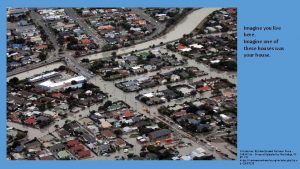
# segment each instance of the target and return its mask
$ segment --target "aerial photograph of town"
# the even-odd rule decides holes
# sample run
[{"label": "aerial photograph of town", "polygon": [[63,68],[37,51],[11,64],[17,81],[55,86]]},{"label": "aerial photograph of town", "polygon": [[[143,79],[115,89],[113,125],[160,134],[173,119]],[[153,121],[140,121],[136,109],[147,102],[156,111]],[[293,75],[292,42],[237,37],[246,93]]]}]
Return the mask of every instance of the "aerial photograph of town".
[{"label": "aerial photograph of town", "polygon": [[237,8],[7,8],[6,39],[7,101],[7,125],[7,160],[237,160]]}]

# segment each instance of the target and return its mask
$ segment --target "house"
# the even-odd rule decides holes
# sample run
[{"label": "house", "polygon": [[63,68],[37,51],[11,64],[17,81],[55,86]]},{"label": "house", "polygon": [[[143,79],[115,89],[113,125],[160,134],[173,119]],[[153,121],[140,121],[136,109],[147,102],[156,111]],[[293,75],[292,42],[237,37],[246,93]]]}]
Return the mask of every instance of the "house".
[{"label": "house", "polygon": [[145,69],[149,72],[151,71],[155,71],[157,68],[157,66],[155,65],[145,65],[144,68]]},{"label": "house", "polygon": [[44,150],[42,151],[37,152],[37,155],[40,160],[55,160],[55,158],[52,153]]},{"label": "house", "polygon": [[59,130],[57,131],[60,137],[62,138],[66,138],[70,136],[70,133],[64,129]]},{"label": "house", "polygon": [[62,151],[66,149],[66,147],[63,143],[59,143],[54,145],[49,148],[50,152],[55,153]]},{"label": "house", "polygon": [[82,137],[85,142],[89,144],[97,143],[96,142],[96,140],[94,136],[86,132],[85,131],[83,135],[82,133]]},{"label": "house", "polygon": [[86,16],[91,14],[91,11],[88,9],[84,9],[81,11],[83,16]]},{"label": "house", "polygon": [[178,96],[173,90],[167,89],[165,90],[162,91],[162,92],[166,98],[170,99],[174,99],[178,97]]},{"label": "house", "polygon": [[216,28],[212,27],[206,27],[205,30],[206,32],[210,33],[214,33],[218,30]]},{"label": "house", "polygon": [[26,119],[25,119],[24,123],[29,125],[33,125],[32,126],[37,124],[37,121],[35,116],[31,116],[29,117]]},{"label": "house", "polygon": [[[66,89],[70,87],[71,88],[79,88],[83,85],[81,84],[87,79],[83,76],[78,76],[62,81],[56,82],[49,80],[43,82],[37,85],[40,87],[46,90],[53,91],[57,90]],[[71,84],[74,82],[76,82],[76,84]]]},{"label": "house", "polygon": [[80,152],[80,151],[84,150],[84,146],[81,144],[77,144],[79,145],[76,145],[70,148],[70,151],[76,153]]},{"label": "house", "polygon": [[29,57],[25,57],[21,59],[21,63],[24,65],[32,63],[31,62],[31,57],[27,56]]},{"label": "house", "polygon": [[8,63],[9,67],[14,68],[18,67],[22,65],[20,62],[16,62],[15,61]]},{"label": "house", "polygon": [[108,144],[103,144],[98,147],[99,153],[100,154],[109,153],[111,150],[111,146]]},{"label": "house", "polygon": [[55,92],[51,94],[52,97],[60,99],[60,98],[64,98],[64,94],[63,94],[59,92]]},{"label": "house", "polygon": [[107,41],[108,45],[109,44],[113,45],[118,43],[118,42],[115,38],[111,38],[109,37],[104,39]]},{"label": "house", "polygon": [[100,125],[101,128],[106,129],[110,128],[113,126],[107,121],[103,120]]},{"label": "house", "polygon": [[126,146],[126,142],[122,139],[121,138],[117,138],[114,143],[114,144],[120,148],[124,148]]},{"label": "house", "polygon": [[49,48],[47,47],[49,46],[45,44],[41,44],[41,45],[36,46],[36,49],[40,50],[45,49]]},{"label": "house", "polygon": [[84,45],[88,45],[92,43],[92,41],[88,39],[82,39],[81,38],[80,43]]},{"label": "house", "polygon": [[45,80],[58,76],[60,76],[60,74],[58,72],[54,71],[47,73],[37,76],[34,77],[28,80],[33,83],[40,81]]},{"label": "house", "polygon": [[44,115],[54,118],[54,119],[58,117],[58,113],[48,110],[47,110],[43,112]]},{"label": "house", "polygon": [[176,47],[178,50],[183,51],[189,51],[192,49],[190,48],[189,48],[183,44],[181,43],[179,43]]},{"label": "house", "polygon": [[236,96],[236,91],[235,91],[231,89],[225,89],[223,93],[224,96],[228,98],[230,98]]},{"label": "house", "polygon": [[72,157],[71,153],[65,150],[61,151],[60,150],[57,154],[58,158],[62,160],[67,159],[71,159]]},{"label": "house", "polygon": [[22,151],[26,148],[22,145],[19,145],[15,147],[13,151],[17,153],[23,152]]},{"label": "house", "polygon": [[159,21],[163,21],[167,18],[167,14],[163,13],[158,13],[155,15],[156,19],[157,17]]},{"label": "house", "polygon": [[99,127],[95,125],[89,125],[88,124],[87,129],[95,135],[97,135],[99,132]]},{"label": "house", "polygon": [[116,138],[116,135],[110,130],[103,130],[102,132],[101,130],[101,135],[106,138],[108,139],[112,139]]},{"label": "house", "polygon": [[207,85],[205,85],[196,89],[198,90],[196,91],[203,92],[208,91],[212,89]]},{"label": "house", "polygon": [[199,123],[196,127],[197,127],[196,131],[202,133],[202,132],[206,132],[210,130],[211,130],[211,126],[208,124],[203,124]]},{"label": "house", "polygon": [[81,143],[77,140],[71,140],[67,141],[67,146],[69,147],[73,147],[80,144]]},{"label": "house", "polygon": [[87,158],[91,156],[91,154],[90,150],[83,150],[78,153],[80,159],[85,158]]},{"label": "house", "polygon": [[179,50],[183,50],[184,49],[188,47],[184,45],[185,44],[179,43],[176,48]]},{"label": "house", "polygon": [[138,65],[139,66],[135,66],[131,67],[131,71],[135,73],[144,73],[145,71],[145,70],[142,66]]},{"label": "house", "polygon": [[130,111],[126,111],[123,115],[123,118],[127,119],[133,117],[134,115],[134,113]]},{"label": "house", "polygon": [[172,82],[175,82],[180,80],[180,76],[175,74],[172,74],[170,78]]},{"label": "house", "polygon": [[203,48],[203,46],[199,44],[192,44],[190,45],[189,46],[189,47],[199,49]]},{"label": "house", "polygon": [[102,26],[98,26],[97,29],[100,30],[111,30],[115,28],[111,25],[104,25]]},{"label": "house", "polygon": [[187,115],[187,112],[184,110],[180,111],[179,111],[173,114],[172,116],[177,118],[180,117]]},{"label": "house", "polygon": [[194,89],[192,87],[188,86],[181,86],[176,89],[176,90],[181,92],[181,94],[182,92],[184,96],[189,96],[190,95],[193,90],[194,92]]},{"label": "house", "polygon": [[87,125],[85,126],[93,124],[93,122],[90,118],[86,117],[84,118],[83,118],[79,121],[82,123],[80,124]]},{"label": "house", "polygon": [[151,132],[148,134],[149,138],[153,141],[159,139],[163,137],[169,137],[171,133],[171,130],[167,129],[162,129],[155,131]]},{"label": "house", "polygon": [[36,119],[37,122],[41,128],[51,123],[52,119],[50,117],[41,115],[42,116],[38,116]]}]

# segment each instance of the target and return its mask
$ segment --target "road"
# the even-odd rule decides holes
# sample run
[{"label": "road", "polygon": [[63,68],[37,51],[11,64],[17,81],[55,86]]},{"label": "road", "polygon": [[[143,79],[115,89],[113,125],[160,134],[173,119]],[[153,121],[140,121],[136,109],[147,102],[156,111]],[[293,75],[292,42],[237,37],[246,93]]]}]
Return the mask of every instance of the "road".
[{"label": "road", "polygon": [[128,53],[135,50],[142,50],[148,48],[152,45],[159,45],[161,42],[166,43],[182,38],[183,35],[191,33],[208,15],[215,11],[219,9],[220,8],[201,8],[203,9],[199,9],[192,12],[188,15],[182,20],[172,29],[166,34],[165,35],[149,41],[135,45],[128,47],[123,48],[116,50],[90,55],[81,57],[81,59],[84,58],[89,58],[87,59],[93,60],[105,57],[111,56],[111,52],[116,52],[118,56],[119,55],[123,54]]},{"label": "road", "polygon": [[86,77],[88,79],[92,78],[94,75],[87,69],[81,66],[79,62],[71,55],[73,54],[67,54],[69,55],[65,55],[64,60],[66,64],[66,66],[79,74]]},{"label": "road", "polygon": [[[209,149],[206,145],[202,144],[196,139],[191,136],[191,135],[180,129],[179,129],[177,125],[171,124],[172,120],[168,118],[162,118],[158,116],[157,110],[158,106],[151,106],[150,110],[151,113],[144,112],[145,105],[135,99],[136,93],[125,93],[118,89],[114,86],[114,82],[110,82],[104,81],[98,76],[92,76],[89,71],[79,65],[75,58],[70,55],[65,55],[65,61],[68,67],[72,68],[77,69],[79,73],[87,77],[90,82],[100,87],[101,90],[107,93],[111,94],[110,100],[113,101],[123,100],[127,103],[133,108],[137,111],[152,119],[162,122],[168,125],[171,130],[183,137],[191,138],[191,141],[206,149],[206,151],[215,155],[215,152]],[[159,45],[160,42],[167,43],[181,38],[184,34],[188,34],[194,30],[201,22],[204,19],[211,13],[218,9],[214,8],[215,9],[200,9],[196,10],[190,14],[177,25],[172,30],[162,37],[140,44],[130,47],[117,50],[117,54],[121,54],[129,52],[133,50],[140,50],[148,48],[151,45]],[[41,137],[55,130],[55,125],[62,126],[66,120],[59,120],[52,125],[42,130],[29,128],[25,126],[9,122],[7,125],[15,128],[29,131],[29,138]],[[209,73],[208,77],[220,77],[228,79],[232,82],[236,82],[236,79],[232,78],[228,73],[224,72],[219,72],[210,70],[208,66],[198,63],[193,60],[188,61],[189,66],[194,66]],[[81,57],[81,58],[98,59],[98,58],[110,56],[112,51],[88,56]],[[87,109],[72,117],[68,117],[69,120],[79,119],[80,115],[84,116],[88,115],[89,111]],[[153,88],[151,89],[146,89],[139,92],[155,91]],[[178,100],[174,100],[168,103],[169,104],[179,103],[178,102]],[[179,102],[183,102],[187,99],[190,100],[190,98],[186,98],[179,100]],[[167,86],[157,86],[161,90]],[[93,105],[93,109],[97,108],[97,105]],[[178,53],[174,53],[179,57],[180,57]],[[68,12],[72,14],[73,16],[72,12]]]},{"label": "road", "polygon": [[156,29],[153,33],[145,38],[145,40],[147,40],[151,39],[156,36],[160,34],[166,27],[166,24],[165,23],[161,23],[156,20],[144,12],[144,9],[140,8],[135,8],[131,10],[133,11],[133,12],[139,15],[139,17],[143,18],[144,19],[150,23],[153,24]]},{"label": "road", "polygon": [[[157,109],[162,105],[171,105],[184,103],[186,101],[190,101],[197,98],[207,98],[211,97],[211,92],[206,92],[202,94],[198,94],[194,97],[187,97],[170,101],[161,105],[147,106],[140,102],[135,99],[135,96],[141,93],[145,93],[152,92],[159,90],[163,90],[167,88],[166,85],[162,85],[152,88],[144,89],[138,92],[125,93],[119,89],[115,87],[115,83],[126,80],[131,80],[147,76],[152,76],[159,72],[162,73],[168,72],[183,66],[179,66],[179,67],[175,67],[147,73],[142,75],[133,76],[114,81],[104,81],[100,76],[96,76],[88,82],[92,83],[97,86],[103,91],[111,95],[109,99],[113,101],[123,100],[132,107],[136,111],[141,113],[147,117],[164,123],[174,132],[182,137],[189,138],[193,141],[193,144],[197,144],[202,147],[208,152],[214,154],[216,157],[221,158],[220,156],[215,150],[215,149],[204,143],[200,142],[198,138],[192,136],[188,133],[182,130],[178,125],[174,125],[174,123],[172,119],[168,117],[163,117],[158,113]],[[197,67],[201,70],[204,70],[209,75],[194,78],[189,80],[172,83],[171,85],[180,84],[186,84],[198,81],[202,79],[214,77],[218,77],[227,79],[236,85],[236,73],[232,72],[222,72],[212,69],[208,66],[201,63],[197,63],[195,60],[189,59],[186,66],[193,66]],[[170,51],[165,48],[161,48],[161,52],[164,53],[175,54],[178,59],[182,59],[183,56],[177,53]],[[229,154],[225,149],[219,148],[220,151]],[[143,108],[148,108],[150,111],[150,113],[146,113]],[[200,139],[206,140],[204,137]],[[223,158],[227,157],[222,157]]]},{"label": "road", "polygon": [[[11,71],[7,72],[7,80],[8,80],[14,77],[18,77],[20,73],[21,74],[25,74],[23,73],[27,72],[26,75],[29,71],[42,70],[44,71],[40,71],[40,73],[46,71],[43,69],[47,66],[51,66],[51,65],[56,63],[57,62],[62,61],[62,57],[55,57],[53,56],[44,61],[39,62],[34,64],[29,64],[25,66],[21,67],[18,68]],[[25,77],[19,79],[24,79],[24,78],[29,77],[35,74],[29,73],[28,76],[23,76]]]},{"label": "road", "polygon": [[101,49],[106,43],[105,39],[104,39],[99,35],[95,29],[94,29],[88,24],[86,22],[83,18],[78,15],[76,11],[72,8],[66,8],[65,11],[66,14],[79,24],[80,27],[85,31],[87,35],[93,39],[94,41],[99,47]]},{"label": "road", "polygon": [[[128,53],[134,50],[141,50],[149,48],[149,46],[154,44],[158,45],[161,42],[167,43],[181,38],[184,34],[188,34],[192,32],[203,20],[206,17],[211,13],[216,10],[218,10],[218,8],[201,8],[203,9],[199,9],[192,12],[188,15],[171,30],[165,35],[161,37],[154,39],[150,41],[129,47],[122,48],[114,51],[119,55],[123,54]],[[13,70],[13,71],[7,73],[7,77],[12,78],[11,76],[13,76],[23,72],[38,68],[40,68],[44,65],[51,63],[51,59],[49,61],[41,63],[36,64],[32,64],[28,66]],[[112,51],[107,51],[109,52],[103,52],[96,54],[80,57],[80,59],[87,58],[92,60],[111,56]],[[56,56],[60,59],[64,57],[65,56]],[[94,30],[88,26],[87,26],[89,30]],[[72,15],[74,11],[69,13]],[[87,24],[86,23],[84,24],[83,22],[83,26]]]},{"label": "road", "polygon": [[58,54],[59,48],[57,40],[55,35],[53,31],[51,30],[50,29],[48,25],[46,25],[46,24],[42,18],[38,13],[33,10],[31,10],[30,13],[30,17],[31,17],[33,22],[38,26],[41,26],[45,32],[49,39],[53,45],[54,49],[55,47],[55,52],[54,56],[57,56]]}]

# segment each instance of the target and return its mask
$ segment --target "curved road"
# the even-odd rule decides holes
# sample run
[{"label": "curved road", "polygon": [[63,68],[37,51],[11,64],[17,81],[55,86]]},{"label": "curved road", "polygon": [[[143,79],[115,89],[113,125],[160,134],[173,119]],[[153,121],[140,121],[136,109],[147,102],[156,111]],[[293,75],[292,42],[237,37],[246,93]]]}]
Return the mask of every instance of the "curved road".
[{"label": "curved road", "polygon": [[[191,13],[188,15],[171,30],[165,35],[156,39],[151,40],[144,43],[143,43],[128,47],[119,49],[117,50],[104,52],[96,54],[85,56],[78,58],[79,59],[87,58],[91,60],[93,60],[105,57],[111,56],[112,51],[113,52],[117,52],[118,55],[128,53],[134,50],[142,50],[147,48],[151,45],[159,45],[161,42],[166,43],[182,38],[183,34],[188,34],[192,32],[208,15],[217,10],[221,8],[203,8],[196,10]],[[21,79],[32,76],[33,74],[30,72],[36,72],[37,70],[40,72],[44,72],[43,70],[45,67],[38,67],[40,68],[33,69],[29,71],[25,71],[27,72],[25,76],[24,75],[23,77],[24,73],[19,73],[12,76],[7,77],[7,81],[8,80],[14,77],[21,77],[17,75],[19,74],[23,74],[22,75]],[[50,64],[46,66],[51,67]]]},{"label": "curved road", "polygon": [[208,15],[217,10],[221,8],[203,8],[194,11],[188,15],[171,30],[166,34],[165,35],[155,39],[148,41],[147,42],[116,50],[105,52],[100,53],[86,56],[80,57],[80,59],[85,58],[89,58],[87,59],[93,60],[105,57],[111,56],[111,52],[115,52],[119,55],[123,54],[128,53],[135,50],[140,50],[144,49],[149,48],[150,45],[158,45],[162,42],[165,43],[177,40],[178,39],[182,38],[183,35],[191,33]]}]

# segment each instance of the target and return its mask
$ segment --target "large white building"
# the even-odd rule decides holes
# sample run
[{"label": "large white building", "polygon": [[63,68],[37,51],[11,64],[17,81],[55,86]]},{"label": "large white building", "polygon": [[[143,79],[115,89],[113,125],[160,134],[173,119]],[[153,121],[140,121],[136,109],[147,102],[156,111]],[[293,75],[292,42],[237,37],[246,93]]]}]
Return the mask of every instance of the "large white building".
[{"label": "large white building", "polygon": [[41,81],[44,80],[51,78],[55,76],[58,76],[59,74],[59,73],[54,71],[49,73],[48,73],[37,76],[30,79],[29,80],[29,81],[34,83],[35,82]]},{"label": "large white building", "polygon": [[[38,85],[44,89],[50,91],[60,90],[64,90],[68,88],[81,88],[83,83],[86,79],[84,76],[76,76],[78,77],[71,78],[63,81],[57,82],[50,80],[45,81],[39,84]],[[76,84],[72,84],[72,82],[76,82]]]}]

